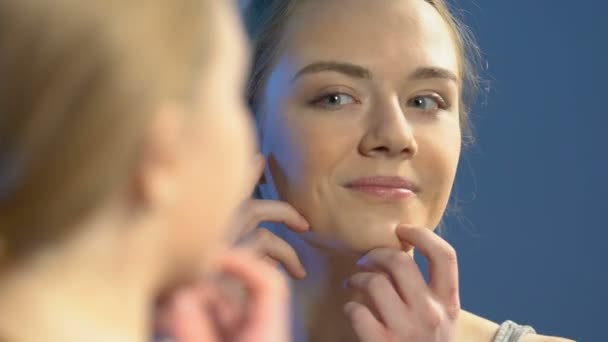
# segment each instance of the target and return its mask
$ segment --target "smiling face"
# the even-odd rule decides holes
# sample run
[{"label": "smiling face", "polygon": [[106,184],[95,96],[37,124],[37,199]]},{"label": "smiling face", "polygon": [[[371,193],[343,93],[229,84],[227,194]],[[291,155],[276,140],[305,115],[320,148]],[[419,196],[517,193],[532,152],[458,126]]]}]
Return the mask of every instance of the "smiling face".
[{"label": "smiling face", "polygon": [[461,91],[460,64],[452,31],[434,7],[422,0],[395,0],[383,2],[383,7],[369,0],[326,0],[306,2],[298,5],[286,26],[280,54],[274,67],[269,73],[258,115],[264,116],[260,129],[262,133],[262,149],[270,161],[266,177],[273,184],[279,197],[295,206],[310,221],[313,233],[306,238],[317,243],[358,253],[381,246],[400,247],[393,231],[400,222],[433,229],[439,224],[447,204],[455,175],[461,147],[461,129],[459,121],[459,103]]}]

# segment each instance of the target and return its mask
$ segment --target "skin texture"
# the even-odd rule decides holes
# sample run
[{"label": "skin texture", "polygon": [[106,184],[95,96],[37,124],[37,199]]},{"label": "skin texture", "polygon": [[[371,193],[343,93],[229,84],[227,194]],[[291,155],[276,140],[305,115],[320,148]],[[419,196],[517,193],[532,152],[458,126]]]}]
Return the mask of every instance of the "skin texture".
[{"label": "skin texture", "polygon": [[[246,201],[241,215],[249,227],[264,222],[266,227],[245,234],[241,242],[259,249],[260,255],[274,263],[280,263],[295,280],[292,284],[296,316],[295,341],[491,341],[499,325],[461,310],[459,301],[457,256],[453,248],[433,232],[443,216],[454,180],[461,149],[458,101],[461,95],[460,65],[448,26],[432,6],[420,0],[390,0],[379,6],[374,1],[358,0],[307,1],[299,5],[287,23],[278,59],[269,74],[258,116],[262,151],[267,159],[261,191],[264,200]],[[345,185],[358,178],[377,175],[402,177],[414,184],[414,195],[404,200],[391,200],[354,191]],[[412,256],[413,248],[419,250],[429,261],[429,283],[425,282]],[[552,338],[533,337],[547,342]]]}]

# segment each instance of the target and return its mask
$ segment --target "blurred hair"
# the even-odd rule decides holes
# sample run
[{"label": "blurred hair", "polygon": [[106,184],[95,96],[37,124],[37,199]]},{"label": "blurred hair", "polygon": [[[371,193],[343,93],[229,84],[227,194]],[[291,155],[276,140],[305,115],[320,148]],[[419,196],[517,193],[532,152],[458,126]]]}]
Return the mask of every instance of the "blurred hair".
[{"label": "blurred hair", "polygon": [[72,0],[2,0],[0,4],[0,155],[0,253],[4,245],[5,256],[16,257],[47,243],[61,239],[73,233],[77,221],[92,213],[117,186],[125,184],[135,160],[147,123],[163,101],[188,101],[200,76],[210,52],[215,17],[211,11],[214,0],[173,0],[169,1],[123,0],[88,1]]}]

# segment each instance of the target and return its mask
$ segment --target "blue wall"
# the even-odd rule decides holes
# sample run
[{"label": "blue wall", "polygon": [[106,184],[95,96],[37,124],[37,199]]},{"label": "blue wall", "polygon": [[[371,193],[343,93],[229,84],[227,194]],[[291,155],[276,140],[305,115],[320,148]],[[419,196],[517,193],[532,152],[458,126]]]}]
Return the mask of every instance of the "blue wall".
[{"label": "blue wall", "polygon": [[534,325],[541,332],[568,336],[583,341],[608,341],[608,268],[605,264],[608,240],[606,217],[608,213],[608,149],[606,130],[608,126],[608,1],[527,0],[485,1],[460,0],[457,5],[466,10],[465,22],[474,30],[489,66],[485,73],[491,88],[482,104],[477,105],[473,118],[477,133],[477,143],[465,153],[457,183],[457,195],[462,213],[448,217],[444,234],[459,251],[463,307],[496,321],[511,319]]}]

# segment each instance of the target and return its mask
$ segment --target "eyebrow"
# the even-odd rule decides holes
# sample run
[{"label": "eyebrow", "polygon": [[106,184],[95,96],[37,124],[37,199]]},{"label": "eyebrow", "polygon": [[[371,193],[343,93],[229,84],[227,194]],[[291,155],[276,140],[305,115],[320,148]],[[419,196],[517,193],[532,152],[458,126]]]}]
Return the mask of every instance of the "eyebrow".
[{"label": "eyebrow", "polygon": [[452,81],[459,83],[460,81],[459,77],[451,71],[447,69],[436,67],[423,67],[419,68],[412,73],[409,78],[411,80],[437,79],[444,79]]},{"label": "eyebrow", "polygon": [[[322,61],[309,64],[302,68],[294,75],[291,81],[292,83],[302,76],[308,74],[318,73],[328,71],[337,72],[354,78],[363,79],[372,79],[372,72],[367,68],[357,65],[349,63],[329,61]],[[458,76],[450,70],[438,67],[422,67],[415,70],[407,79],[414,80],[437,79],[445,79],[459,83],[460,81]]]},{"label": "eyebrow", "polygon": [[293,77],[291,81],[292,82],[296,81],[300,77],[307,74],[312,74],[321,72],[330,71],[341,73],[347,76],[360,79],[371,79],[371,71],[364,67],[357,65],[349,63],[328,61],[322,61],[309,64],[304,67],[297,72]]}]

